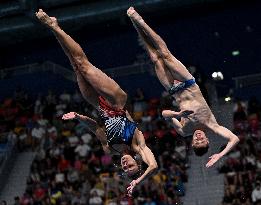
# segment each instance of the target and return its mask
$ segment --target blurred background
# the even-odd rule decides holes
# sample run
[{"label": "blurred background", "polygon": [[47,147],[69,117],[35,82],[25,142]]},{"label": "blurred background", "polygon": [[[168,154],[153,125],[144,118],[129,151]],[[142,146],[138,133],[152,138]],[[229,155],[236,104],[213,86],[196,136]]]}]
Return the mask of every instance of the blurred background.
[{"label": "blurred background", "polygon": [[[140,204],[149,205],[210,205],[261,204],[260,176],[261,162],[260,102],[261,86],[260,56],[261,52],[261,1],[205,0],[98,0],[0,0],[0,7],[0,186],[0,199],[2,204],[27,205],[31,204],[116,205]],[[159,170],[157,174],[138,187],[131,198],[126,197],[126,187],[129,181],[120,171],[115,160],[103,153],[99,141],[78,121],[62,122],[61,117],[65,112],[74,111],[96,117],[98,113],[82,99],[70,64],[52,33],[35,19],[35,13],[39,8],[56,17],[61,27],[79,43],[92,63],[113,78],[129,94],[130,109],[133,117],[138,123],[146,138],[146,142],[157,157]],[[147,22],[165,41],[170,51],[185,65],[195,78],[218,121],[239,136],[241,140],[238,146],[214,167],[209,169],[204,168],[209,156],[221,150],[227,142],[215,136],[210,136],[210,149],[208,154],[201,158],[195,156],[190,148],[190,138],[181,138],[166,120],[162,120],[161,113],[163,108],[178,109],[175,100],[166,93],[156,77],[152,66],[138,39],[137,34],[126,14],[126,10],[133,5]]]}]

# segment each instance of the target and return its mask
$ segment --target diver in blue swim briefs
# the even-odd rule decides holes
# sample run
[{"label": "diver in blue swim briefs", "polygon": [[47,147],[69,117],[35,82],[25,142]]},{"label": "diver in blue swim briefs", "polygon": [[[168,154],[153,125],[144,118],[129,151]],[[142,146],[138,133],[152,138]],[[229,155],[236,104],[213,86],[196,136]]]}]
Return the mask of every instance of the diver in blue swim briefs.
[{"label": "diver in blue swim briefs", "polygon": [[144,162],[148,165],[146,171],[137,178],[131,182],[127,189],[129,195],[132,195],[133,188],[155,172],[157,168],[157,163],[153,154],[150,149],[146,146],[143,134],[138,129],[125,107],[127,95],[116,82],[100,70],[91,64],[80,46],[68,35],[59,27],[56,18],[50,17],[40,9],[36,14],[37,18],[51,30],[61,45],[65,53],[68,57],[74,69],[79,87],[82,94],[86,101],[99,111],[99,114],[103,122],[104,126],[99,126],[96,121],[86,116],[73,112],[68,113],[63,116],[63,120],[78,119],[85,122],[89,129],[97,136],[101,143],[105,152],[112,154],[121,154],[121,165],[123,170],[129,175],[135,175],[139,170],[138,164],[131,153],[139,154]]},{"label": "diver in blue swim briefs", "polygon": [[179,134],[183,136],[193,135],[192,144],[193,149],[196,155],[200,156],[206,153],[208,150],[209,141],[205,133],[215,133],[229,140],[224,150],[211,156],[209,161],[206,165],[206,167],[210,167],[233,148],[239,141],[238,137],[226,128],[219,125],[206,102],[201,92],[192,75],[188,71],[184,65],[171,54],[166,45],[159,35],[154,32],[145,22],[141,16],[135,11],[133,7],[131,7],[126,11],[139,35],[148,54],[154,64],[156,73],[160,81],[165,88],[176,100],[181,111],[177,112],[170,110],[164,110],[162,113],[163,117],[171,119],[174,127]]}]

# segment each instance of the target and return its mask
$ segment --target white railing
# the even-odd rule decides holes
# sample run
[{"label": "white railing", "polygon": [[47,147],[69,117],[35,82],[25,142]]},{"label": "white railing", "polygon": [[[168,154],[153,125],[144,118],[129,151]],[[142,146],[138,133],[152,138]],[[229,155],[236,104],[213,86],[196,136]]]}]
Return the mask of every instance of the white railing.
[{"label": "white railing", "polygon": [[[72,81],[76,82],[76,79],[74,73],[72,69],[68,69],[62,66],[49,61],[47,61],[41,64],[37,63],[24,65],[0,70],[0,78],[2,79],[7,78],[11,78],[15,76],[34,73],[41,72],[46,72],[50,71],[53,73],[61,75],[65,78]],[[149,73],[150,75],[154,75],[154,70],[151,64],[145,63],[141,63],[143,64],[136,64],[111,68],[103,70],[106,73],[112,78],[117,77],[127,76],[130,75],[144,73]]]},{"label": "white railing", "polygon": [[145,64],[138,64],[123,66],[112,68],[104,70],[109,76],[113,78],[114,77],[121,77],[136,74],[147,73],[147,72],[152,75],[154,75],[154,71],[153,67],[149,64],[143,63]]},{"label": "white railing", "polygon": [[261,73],[259,73],[255,74],[247,75],[235,77],[231,78],[234,80],[236,88],[240,88],[252,86],[259,85],[261,85]]}]

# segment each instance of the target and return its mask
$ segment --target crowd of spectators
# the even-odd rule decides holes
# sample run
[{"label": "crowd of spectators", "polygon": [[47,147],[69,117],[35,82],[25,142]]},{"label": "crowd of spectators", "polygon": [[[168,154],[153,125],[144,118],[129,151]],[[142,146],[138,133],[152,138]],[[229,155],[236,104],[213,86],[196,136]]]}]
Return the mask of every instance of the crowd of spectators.
[{"label": "crowd of spectators", "polygon": [[230,152],[226,158],[224,165],[220,168],[220,172],[225,174],[225,194],[223,200],[223,205],[239,205],[237,204],[246,205],[256,205],[261,204],[261,187],[260,189],[261,179],[261,132],[260,119],[261,109],[259,101],[254,97],[247,102],[241,100],[237,100],[234,104],[234,132],[240,138],[240,142],[235,148],[232,152]]},{"label": "crowd of spectators", "polygon": [[181,204],[181,196],[185,195],[184,183],[188,181],[186,171],[188,164],[188,143],[179,137],[169,123],[161,118],[161,109],[175,106],[172,99],[165,93],[158,99],[147,99],[142,90],[138,89],[136,95],[129,99],[128,105],[136,122],[138,122],[140,130],[144,133],[147,145],[151,148],[158,161],[159,169],[158,173],[137,187],[132,197],[126,197],[126,189],[131,180],[124,175],[119,168],[117,159],[108,155],[103,152],[99,142],[88,130],[86,126],[77,120],[67,121],[61,121],[62,114],[73,111],[97,118],[99,114],[92,107],[84,102],[78,90],[72,94],[65,92],[59,95],[55,95],[50,91],[46,97],[40,95],[33,100],[24,90],[17,90],[12,98],[4,99],[0,106],[0,117],[1,121],[0,128],[1,133],[7,133],[8,138],[17,141],[17,149],[21,152],[32,150],[37,153],[32,163],[30,174],[27,179],[27,185],[24,195],[15,197],[15,203],[21,205],[37,204],[42,205],[48,204],[57,205],[62,204],[83,205],[87,204],[94,205],[126,205],[131,204],[158,205],[176,205]]}]

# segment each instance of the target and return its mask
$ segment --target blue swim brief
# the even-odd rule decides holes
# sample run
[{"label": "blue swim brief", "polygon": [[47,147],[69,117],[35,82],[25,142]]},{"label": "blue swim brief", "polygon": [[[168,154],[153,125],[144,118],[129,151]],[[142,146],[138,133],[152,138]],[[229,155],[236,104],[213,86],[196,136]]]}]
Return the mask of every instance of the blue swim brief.
[{"label": "blue swim brief", "polygon": [[193,79],[187,80],[183,82],[181,82],[177,84],[173,84],[169,90],[170,91],[168,91],[170,95],[172,95],[178,92],[182,91],[191,86],[195,84],[196,83],[194,77]]}]

